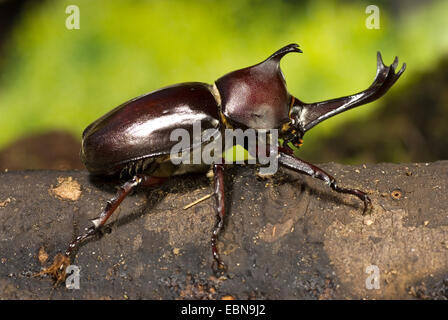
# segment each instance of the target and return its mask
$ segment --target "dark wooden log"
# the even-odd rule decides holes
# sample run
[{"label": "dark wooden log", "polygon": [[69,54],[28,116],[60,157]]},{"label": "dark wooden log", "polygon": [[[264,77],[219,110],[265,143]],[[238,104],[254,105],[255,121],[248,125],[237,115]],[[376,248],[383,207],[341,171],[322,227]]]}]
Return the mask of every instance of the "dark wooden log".
[{"label": "dark wooden log", "polygon": [[[71,264],[80,267],[80,289],[67,289],[64,283],[55,289],[50,278],[31,276],[50,264],[56,254],[65,250],[68,243],[86,227],[90,226],[89,219],[96,217],[114,192],[117,182],[93,179],[85,171],[21,171],[0,173],[0,299],[219,299],[228,295],[241,299],[372,299],[407,298],[448,299],[448,160],[427,164],[384,164],[361,166],[347,166],[333,163],[322,165],[343,186],[367,191],[374,204],[370,214],[362,216],[362,202],[353,196],[337,194],[320,181],[282,169],[273,178],[258,178],[252,166],[234,166],[228,169],[227,194],[229,211],[224,230],[219,240],[220,251],[229,268],[226,277],[217,278],[211,270],[212,258],[210,243],[211,231],[215,223],[214,199],[208,199],[184,211],[184,206],[212,192],[212,186],[207,176],[190,176],[174,178],[160,188],[140,190],[125,200],[102,234],[82,245]],[[368,267],[379,272],[378,289],[365,271]]]}]

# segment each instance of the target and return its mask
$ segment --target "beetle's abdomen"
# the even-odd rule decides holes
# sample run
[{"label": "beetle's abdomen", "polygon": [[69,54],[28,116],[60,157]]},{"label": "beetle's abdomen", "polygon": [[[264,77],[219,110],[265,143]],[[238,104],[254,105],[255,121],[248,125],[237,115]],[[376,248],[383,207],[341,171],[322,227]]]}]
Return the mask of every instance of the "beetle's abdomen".
[{"label": "beetle's abdomen", "polygon": [[172,86],[155,91],[126,102],[105,115],[87,127],[83,134],[82,149],[81,155],[84,163],[89,171],[96,174],[112,174],[118,172],[129,163],[140,159],[166,155],[170,153],[171,147],[175,145],[178,141],[170,141],[170,134],[174,129],[181,128],[187,130],[192,135],[194,122],[201,123],[201,130],[213,128],[219,129],[219,112],[217,103],[210,90],[210,86],[202,83],[185,83]]}]

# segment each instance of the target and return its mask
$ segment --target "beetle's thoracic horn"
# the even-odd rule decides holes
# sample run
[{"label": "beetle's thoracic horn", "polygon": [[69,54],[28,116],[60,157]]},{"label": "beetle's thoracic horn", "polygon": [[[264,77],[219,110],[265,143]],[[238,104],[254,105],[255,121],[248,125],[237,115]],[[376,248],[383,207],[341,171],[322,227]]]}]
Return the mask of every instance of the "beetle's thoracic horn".
[{"label": "beetle's thoracic horn", "polygon": [[377,52],[377,70],[375,78],[373,82],[369,88],[356,94],[326,101],[308,104],[296,99],[291,110],[291,116],[299,126],[302,132],[305,132],[324,120],[342,112],[361,105],[369,103],[379,98],[384,95],[399,78],[406,68],[405,62],[399,72],[395,72],[398,65],[398,60],[397,56],[391,66],[384,65],[380,52]]},{"label": "beetle's thoracic horn", "polygon": [[289,121],[289,111],[291,98],[287,91],[285,80],[280,69],[280,59],[286,54],[292,52],[302,52],[297,44],[290,44],[275,52],[265,60],[257,64],[231,72],[217,79],[215,83],[221,99],[221,110],[225,117],[233,122],[246,127],[256,129],[266,129],[279,128],[285,123]]},{"label": "beetle's thoracic horn", "polygon": [[300,53],[304,52],[300,49],[298,44],[292,43],[280,49],[274,53],[267,59],[266,60],[276,59],[278,61],[286,54],[292,52],[296,52]]}]

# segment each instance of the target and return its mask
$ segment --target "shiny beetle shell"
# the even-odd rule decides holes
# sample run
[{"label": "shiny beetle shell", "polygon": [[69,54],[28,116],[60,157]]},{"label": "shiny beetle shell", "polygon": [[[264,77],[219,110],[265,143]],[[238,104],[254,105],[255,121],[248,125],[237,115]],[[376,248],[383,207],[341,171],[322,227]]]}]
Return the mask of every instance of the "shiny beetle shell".
[{"label": "shiny beetle shell", "polygon": [[141,160],[169,154],[172,147],[178,141],[170,141],[170,132],[176,128],[184,128],[191,134],[194,122],[200,121],[202,129],[220,129],[219,108],[208,84],[198,83],[183,83],[158,90],[131,100],[119,106],[87,127],[83,134],[81,156],[84,163],[89,171],[94,174],[114,174],[119,172],[129,164]]}]

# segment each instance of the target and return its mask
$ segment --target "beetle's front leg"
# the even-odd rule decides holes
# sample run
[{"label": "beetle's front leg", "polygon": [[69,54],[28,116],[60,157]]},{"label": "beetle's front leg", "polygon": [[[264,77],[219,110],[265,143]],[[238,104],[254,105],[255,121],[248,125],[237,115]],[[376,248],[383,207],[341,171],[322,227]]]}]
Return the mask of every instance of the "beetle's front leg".
[{"label": "beetle's front leg", "polygon": [[278,148],[282,151],[279,152],[279,161],[280,165],[293,170],[297,172],[304,173],[315,178],[322,180],[327,184],[335,191],[341,193],[351,194],[356,196],[364,202],[364,206],[363,215],[367,212],[368,207],[371,206],[371,201],[367,194],[361,190],[344,188],[338,186],[335,179],[330,175],[323,170],[309,163],[295,157],[285,148]]},{"label": "beetle's front leg", "polygon": [[219,234],[222,229],[224,223],[225,211],[225,200],[224,177],[224,164],[213,164],[214,178],[214,188],[215,204],[217,220],[216,224],[213,230],[211,240],[212,250],[214,261],[217,265],[217,270],[226,271],[226,265],[222,261],[218,252],[217,247],[217,241]]}]

